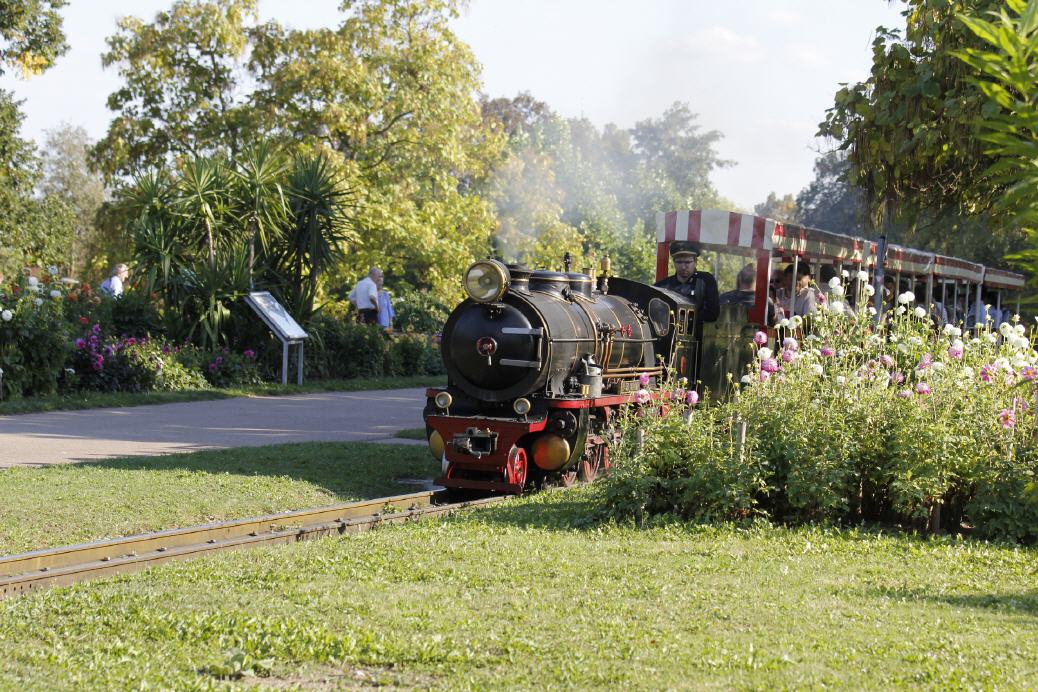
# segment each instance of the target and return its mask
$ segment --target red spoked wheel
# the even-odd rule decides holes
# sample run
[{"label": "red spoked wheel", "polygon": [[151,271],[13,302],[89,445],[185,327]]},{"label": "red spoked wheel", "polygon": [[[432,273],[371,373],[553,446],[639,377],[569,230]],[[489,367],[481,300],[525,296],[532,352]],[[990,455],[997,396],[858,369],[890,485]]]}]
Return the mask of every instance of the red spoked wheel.
[{"label": "red spoked wheel", "polygon": [[561,473],[559,476],[559,482],[562,487],[571,487],[576,483],[578,474],[576,470],[572,470]]},{"label": "red spoked wheel", "polygon": [[506,482],[524,487],[525,486],[528,474],[528,461],[526,451],[522,447],[513,446],[509,453],[504,475]]},{"label": "red spoked wheel", "polygon": [[600,471],[609,467],[608,456],[608,447],[604,444],[595,444],[587,451],[578,466],[578,472],[581,480],[585,482],[590,482],[594,480]]}]

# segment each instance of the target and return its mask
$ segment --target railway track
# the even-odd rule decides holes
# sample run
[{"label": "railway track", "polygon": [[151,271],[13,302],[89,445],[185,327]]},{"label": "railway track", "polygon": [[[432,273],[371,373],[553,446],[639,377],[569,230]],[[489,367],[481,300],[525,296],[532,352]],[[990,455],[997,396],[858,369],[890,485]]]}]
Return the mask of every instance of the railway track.
[{"label": "railway track", "polygon": [[363,532],[384,524],[401,523],[446,515],[461,509],[496,503],[508,498],[499,496],[454,503],[447,502],[446,490],[429,491],[175,529],[0,557],[0,599],[58,586],[65,586],[100,577],[136,572],[157,564],[196,557],[222,551],[293,542],[329,536]]}]

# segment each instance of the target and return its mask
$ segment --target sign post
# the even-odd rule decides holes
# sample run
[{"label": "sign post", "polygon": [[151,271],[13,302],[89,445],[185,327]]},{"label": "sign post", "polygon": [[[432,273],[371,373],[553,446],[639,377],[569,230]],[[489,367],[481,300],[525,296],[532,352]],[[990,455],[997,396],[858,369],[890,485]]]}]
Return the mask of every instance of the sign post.
[{"label": "sign post", "polygon": [[287,384],[289,346],[298,345],[297,376],[297,384],[302,384],[303,380],[304,346],[303,341],[309,336],[277,300],[268,291],[248,293],[245,297],[245,301],[260,317],[267,326],[279,339],[283,344],[282,361],[282,384]]}]

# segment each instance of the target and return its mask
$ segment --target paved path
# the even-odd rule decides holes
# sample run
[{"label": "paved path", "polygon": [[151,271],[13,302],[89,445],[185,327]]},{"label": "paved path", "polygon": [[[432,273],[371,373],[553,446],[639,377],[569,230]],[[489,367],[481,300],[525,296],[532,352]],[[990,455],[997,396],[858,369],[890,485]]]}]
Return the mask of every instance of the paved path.
[{"label": "paved path", "polygon": [[400,429],[422,427],[421,413],[425,403],[424,388],[358,392],[332,392],[290,396],[240,398],[132,407],[51,412],[0,417],[0,467],[27,466],[95,460],[119,456],[162,454],[210,449],[310,441],[406,441],[391,437]]}]

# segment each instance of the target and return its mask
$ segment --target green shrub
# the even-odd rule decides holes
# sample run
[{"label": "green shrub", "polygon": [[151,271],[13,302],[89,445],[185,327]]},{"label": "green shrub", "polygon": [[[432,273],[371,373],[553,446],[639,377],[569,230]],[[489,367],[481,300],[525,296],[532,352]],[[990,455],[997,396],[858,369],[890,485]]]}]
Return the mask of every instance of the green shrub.
[{"label": "green shrub", "polygon": [[[1010,324],[969,334],[950,324],[938,332],[931,330],[927,310],[913,306],[913,297],[904,295],[904,305],[889,313],[878,327],[864,308],[851,318],[840,308],[820,311],[812,320],[810,333],[803,337],[796,323],[779,327],[783,347],[774,353],[762,335],[751,367],[733,400],[714,407],[715,413],[695,412],[701,430],[685,431],[674,419],[677,413],[634,426],[651,430],[660,440],[647,440],[644,452],[619,459],[610,494],[614,514],[626,515],[672,513],[695,518],[731,516],[747,509],[747,488],[761,488],[751,508],[779,521],[887,522],[916,529],[970,531],[989,538],[1038,541],[1038,443],[1034,402],[1038,399],[1038,353],[1022,324]],[[755,460],[747,466],[733,465],[730,447],[731,431],[721,423],[732,415],[748,422],[747,448]],[[729,484],[730,498],[719,494],[717,479]],[[708,451],[717,457],[712,463],[702,456]]]},{"label": "green shrub", "polygon": [[[745,518],[755,514],[758,498],[764,490],[758,456],[754,453],[752,437],[740,447],[737,423],[729,407],[721,406],[691,410],[679,405],[664,416],[648,415],[631,417],[624,424],[628,446],[611,473],[607,488],[607,498],[614,515],[641,520],[651,515],[670,514],[697,521],[715,521]],[[631,441],[642,436],[645,442],[639,446]]]},{"label": "green shrub", "polygon": [[424,334],[433,334],[441,331],[452,308],[426,291],[406,290],[393,297],[393,305],[395,313],[394,321],[396,330],[404,332],[414,332]]},{"label": "green shrub", "polygon": [[[26,281],[0,295],[0,367],[3,371],[0,393],[4,398],[53,394],[57,392],[70,349],[69,339],[70,329],[63,313],[64,290],[59,286],[51,287]],[[51,291],[58,295],[52,298]]]}]

